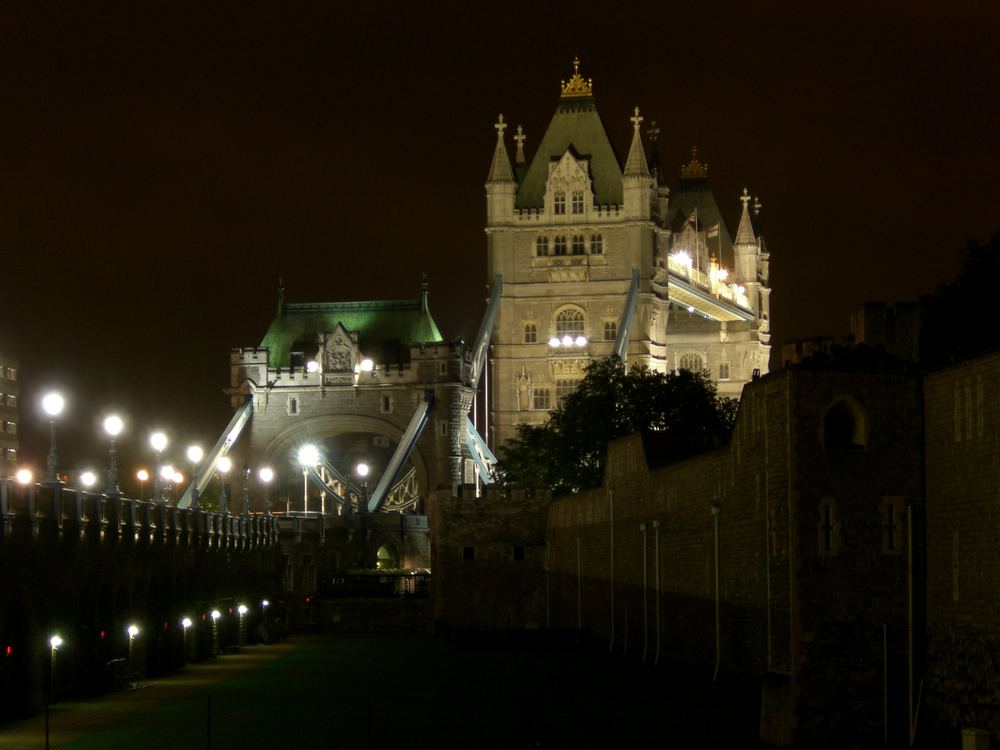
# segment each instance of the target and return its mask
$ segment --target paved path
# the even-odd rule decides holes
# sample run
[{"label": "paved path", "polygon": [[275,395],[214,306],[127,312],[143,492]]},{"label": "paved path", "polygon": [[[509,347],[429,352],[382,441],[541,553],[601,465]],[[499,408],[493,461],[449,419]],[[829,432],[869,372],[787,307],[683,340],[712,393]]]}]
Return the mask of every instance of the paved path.
[{"label": "paved path", "polygon": [[[252,647],[207,664],[193,665],[139,689],[86,702],[64,703],[51,707],[51,747],[69,750],[248,748],[471,748],[686,747],[692,741],[714,740],[728,746],[745,745],[756,729],[755,706],[737,703],[731,692],[666,680],[662,669],[656,672],[600,654],[565,649],[547,650],[456,647],[439,639],[417,636],[323,636],[299,637],[278,645]],[[0,728],[0,750],[41,748],[44,726],[42,716]],[[212,697],[211,745],[208,736],[208,697]]]}]

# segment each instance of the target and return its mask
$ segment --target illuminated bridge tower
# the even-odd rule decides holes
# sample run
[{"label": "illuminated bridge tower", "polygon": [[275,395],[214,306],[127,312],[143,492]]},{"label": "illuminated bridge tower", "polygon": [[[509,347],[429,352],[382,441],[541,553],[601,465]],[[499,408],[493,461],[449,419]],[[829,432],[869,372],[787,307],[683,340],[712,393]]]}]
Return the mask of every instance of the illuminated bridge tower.
[{"label": "illuminated bridge tower", "polygon": [[507,153],[503,115],[496,124],[497,141],[486,184],[488,280],[503,273],[500,308],[494,329],[490,371],[491,436],[497,447],[514,434],[519,423],[541,423],[558,401],[576,387],[589,361],[613,353],[634,272],[638,272],[639,284],[634,319],[622,349],[629,363],[641,363],[661,372],[677,369],[708,370],[724,395],[737,396],[756,371],[767,372],[769,291],[767,254],[753,228],[746,200],[734,243],[708,183],[707,167],[695,158],[683,168],[680,189],[671,197],[654,158],[652,170],[644,148],[638,107],[632,114],[633,135],[624,166],[610,141],[596,105],[592,81],[582,76],[576,59],[572,77],[562,84],[555,112],[533,158],[526,160],[523,129],[517,127],[514,164]]}]

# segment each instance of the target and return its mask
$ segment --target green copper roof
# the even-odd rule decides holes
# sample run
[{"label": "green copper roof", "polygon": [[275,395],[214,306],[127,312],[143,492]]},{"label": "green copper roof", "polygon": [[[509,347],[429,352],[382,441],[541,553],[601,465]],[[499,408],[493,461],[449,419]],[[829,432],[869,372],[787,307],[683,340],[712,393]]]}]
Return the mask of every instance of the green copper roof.
[{"label": "green copper roof", "polygon": [[517,208],[541,208],[544,204],[544,196],[550,161],[560,159],[571,147],[577,156],[588,159],[596,203],[620,205],[623,201],[622,176],[621,163],[611,143],[592,97],[576,97],[561,100],[545,134],[520,184],[517,195]]},{"label": "green copper roof", "polygon": [[409,361],[409,345],[415,344],[441,342],[443,339],[427,307],[426,292],[418,300],[400,300],[293,304],[282,304],[281,313],[271,324],[260,346],[270,350],[270,364],[274,367],[290,367],[290,351],[303,351],[307,358],[314,355],[322,334],[334,332],[339,322],[349,333],[358,333],[358,345],[361,352],[379,364],[405,363]]}]

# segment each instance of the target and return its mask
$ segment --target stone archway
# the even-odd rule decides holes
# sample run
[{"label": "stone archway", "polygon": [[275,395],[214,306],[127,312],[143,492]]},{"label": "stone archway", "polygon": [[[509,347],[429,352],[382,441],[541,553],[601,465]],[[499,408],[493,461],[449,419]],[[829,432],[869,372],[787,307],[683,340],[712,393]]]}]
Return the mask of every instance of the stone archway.
[{"label": "stone archway", "polygon": [[[252,446],[253,461],[261,465],[279,466],[283,463],[289,463],[297,448],[304,443],[336,439],[353,434],[385,437],[393,450],[402,438],[404,429],[387,420],[365,415],[322,415],[295,421],[271,438],[263,448]],[[430,480],[427,462],[419,446],[415,446],[409,458],[415,471],[417,484],[421,491],[421,495],[426,498],[430,488]],[[372,488],[379,478],[376,474],[368,482]]]}]

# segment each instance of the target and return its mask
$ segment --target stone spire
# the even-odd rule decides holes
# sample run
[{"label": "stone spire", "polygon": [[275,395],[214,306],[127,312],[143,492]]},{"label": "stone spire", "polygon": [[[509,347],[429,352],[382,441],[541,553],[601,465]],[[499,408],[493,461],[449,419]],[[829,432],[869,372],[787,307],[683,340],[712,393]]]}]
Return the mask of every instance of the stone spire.
[{"label": "stone spire", "polygon": [[740,199],[742,203],[742,211],[740,223],[737,231],[734,243],[736,245],[740,245],[757,246],[757,240],[753,228],[749,213],[749,205],[751,198],[745,187]]},{"label": "stone spire", "polygon": [[519,165],[523,164],[525,161],[525,157],[523,148],[523,144],[526,138],[523,132],[522,126],[518,125],[514,140],[516,144],[516,148],[515,163]]},{"label": "stone spire", "polygon": [[495,126],[498,136],[497,142],[488,178],[486,183],[514,183],[514,178],[513,173],[504,142],[504,131],[507,126],[501,113]]},{"label": "stone spire", "polygon": [[640,125],[644,118],[639,115],[639,108],[635,106],[634,115],[630,118],[633,123],[634,132],[629,154],[624,171],[623,176],[628,177],[650,177],[648,166],[641,139]]}]

